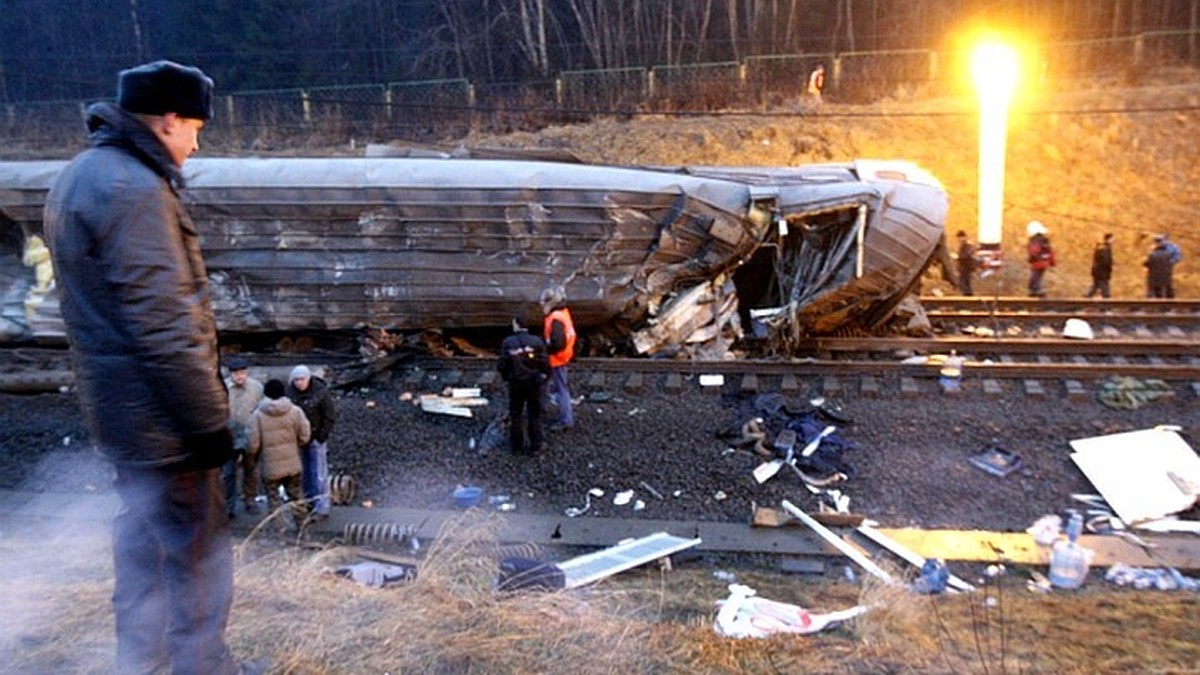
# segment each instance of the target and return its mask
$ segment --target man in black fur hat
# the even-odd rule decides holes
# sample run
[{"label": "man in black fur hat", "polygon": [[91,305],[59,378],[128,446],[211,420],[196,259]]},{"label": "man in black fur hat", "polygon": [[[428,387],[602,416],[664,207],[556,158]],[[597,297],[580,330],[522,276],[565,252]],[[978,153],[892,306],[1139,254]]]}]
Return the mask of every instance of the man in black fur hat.
[{"label": "man in black fur hat", "polygon": [[233,595],[231,546],[219,469],[232,454],[228,403],[218,367],[217,337],[198,232],[181,204],[182,164],[198,147],[198,134],[212,116],[213,82],[201,70],[162,60],[120,72],[116,104],[96,103],[85,112],[91,148],[78,155],[60,174],[46,200],[44,224],[56,274],[80,398],[94,443],[115,466],[115,486],[122,503],[113,525],[117,673],[170,672],[223,675],[243,670],[229,652],[224,635]]}]

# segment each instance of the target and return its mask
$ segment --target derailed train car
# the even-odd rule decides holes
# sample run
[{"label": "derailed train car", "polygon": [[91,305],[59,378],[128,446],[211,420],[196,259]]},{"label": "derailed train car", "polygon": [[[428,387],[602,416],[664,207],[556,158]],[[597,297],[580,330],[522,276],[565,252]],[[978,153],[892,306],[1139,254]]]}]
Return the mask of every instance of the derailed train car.
[{"label": "derailed train car", "polygon": [[[931,259],[944,233],[948,198],[937,180],[911,163],[874,161],[794,167],[614,167],[569,162],[443,158],[191,159],[185,169],[188,208],[201,233],[219,327],[225,333],[332,331],[383,329],[393,332],[506,326],[513,315],[531,312],[543,287],[564,286],[575,318],[593,351],[721,357],[749,325],[762,343],[782,352],[809,335],[829,333],[848,325],[873,326],[885,321]],[[49,260],[40,232],[44,198],[63,161],[0,162],[0,341],[52,341],[62,337]]]}]

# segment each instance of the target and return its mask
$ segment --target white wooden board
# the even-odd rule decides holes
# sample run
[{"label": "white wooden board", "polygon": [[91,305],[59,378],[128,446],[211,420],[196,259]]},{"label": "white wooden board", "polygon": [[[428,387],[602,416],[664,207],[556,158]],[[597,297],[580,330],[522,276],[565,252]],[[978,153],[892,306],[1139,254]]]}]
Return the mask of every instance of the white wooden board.
[{"label": "white wooden board", "polygon": [[1145,520],[1159,518],[1188,509],[1196,501],[1196,493],[1185,490],[1182,485],[1200,485],[1200,458],[1181,436],[1173,430],[1156,428],[1069,441],[1075,451],[1070,457],[1101,494],[1116,514],[1127,523],[1132,524]]}]

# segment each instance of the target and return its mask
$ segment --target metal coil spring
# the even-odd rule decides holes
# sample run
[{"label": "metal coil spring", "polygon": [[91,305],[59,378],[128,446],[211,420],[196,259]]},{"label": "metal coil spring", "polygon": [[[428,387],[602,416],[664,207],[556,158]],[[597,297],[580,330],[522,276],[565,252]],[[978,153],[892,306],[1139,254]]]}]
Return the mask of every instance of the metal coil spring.
[{"label": "metal coil spring", "polygon": [[387,544],[394,543],[402,547],[407,547],[415,553],[420,547],[417,535],[417,527],[410,525],[401,525],[394,523],[372,522],[370,523],[346,523],[343,528],[342,536],[344,543],[348,545]]},{"label": "metal coil spring", "polygon": [[355,482],[352,476],[348,474],[338,474],[330,476],[329,480],[328,491],[330,495],[331,503],[335,505],[348,505],[352,503],[354,499],[356,491],[356,487]]},{"label": "metal coil spring", "polygon": [[498,546],[494,549],[492,554],[496,560],[502,560],[508,558],[522,558],[534,560],[541,560],[541,548],[535,543],[530,542],[523,544],[513,544]]}]

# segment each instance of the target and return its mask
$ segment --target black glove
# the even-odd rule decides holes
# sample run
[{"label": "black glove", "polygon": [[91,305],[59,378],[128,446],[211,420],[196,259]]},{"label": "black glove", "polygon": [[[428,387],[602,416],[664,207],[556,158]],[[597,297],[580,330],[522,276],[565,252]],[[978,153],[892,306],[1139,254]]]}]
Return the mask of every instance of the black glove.
[{"label": "black glove", "polygon": [[206,469],[219,468],[235,456],[232,434],[227,427],[222,427],[214,431],[205,433],[184,435],[183,449],[186,456],[184,463],[187,468],[200,469]]}]

